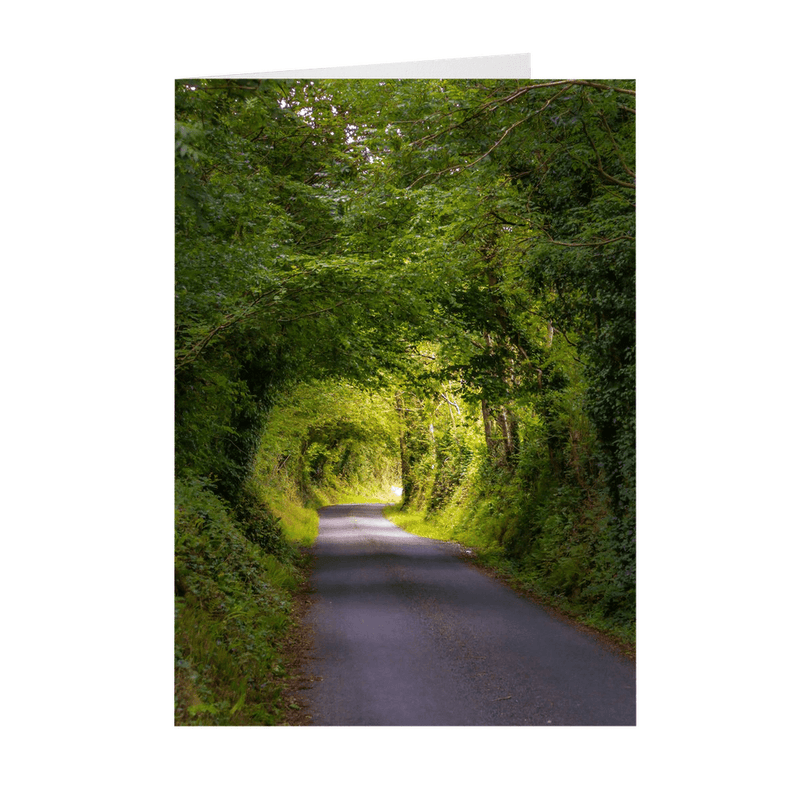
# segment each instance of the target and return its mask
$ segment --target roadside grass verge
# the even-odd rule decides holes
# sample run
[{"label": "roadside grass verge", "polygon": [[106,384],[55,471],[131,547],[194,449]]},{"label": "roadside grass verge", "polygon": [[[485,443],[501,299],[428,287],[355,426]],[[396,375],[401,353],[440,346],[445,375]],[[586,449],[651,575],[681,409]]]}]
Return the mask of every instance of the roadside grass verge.
[{"label": "roadside grass verge", "polygon": [[287,540],[298,547],[309,547],[313,545],[318,533],[318,517],[315,509],[303,505],[299,501],[287,496],[268,497],[268,505],[278,516]]},{"label": "roadside grass verge", "polygon": [[427,538],[445,541],[456,541],[469,548],[474,548],[482,553],[484,558],[489,558],[500,552],[500,548],[492,543],[490,537],[478,530],[464,526],[460,515],[448,509],[449,513],[433,516],[423,511],[401,507],[401,504],[394,503],[389,505],[383,509],[384,516],[408,532]]}]

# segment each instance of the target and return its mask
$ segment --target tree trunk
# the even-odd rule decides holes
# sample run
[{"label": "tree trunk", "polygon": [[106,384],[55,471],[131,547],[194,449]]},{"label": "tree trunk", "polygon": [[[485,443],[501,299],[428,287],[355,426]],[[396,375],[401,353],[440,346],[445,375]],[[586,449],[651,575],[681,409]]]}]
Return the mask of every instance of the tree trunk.
[{"label": "tree trunk", "polygon": [[514,455],[518,449],[518,423],[514,415],[503,406],[501,406],[497,416],[498,424],[502,434],[502,439],[504,450],[504,463],[507,465],[511,463]]},{"label": "tree trunk", "polygon": [[481,402],[481,408],[483,417],[485,437],[488,454],[494,463],[498,464],[502,462],[498,440],[494,435],[494,423],[491,411],[486,401],[482,397]]},{"label": "tree trunk", "polygon": [[400,422],[399,429],[399,442],[401,469],[402,499],[402,506],[407,505],[413,489],[413,480],[411,474],[410,466],[406,441],[406,429],[407,431],[406,417],[402,401],[402,395],[398,392],[395,397],[396,401],[396,408]]}]

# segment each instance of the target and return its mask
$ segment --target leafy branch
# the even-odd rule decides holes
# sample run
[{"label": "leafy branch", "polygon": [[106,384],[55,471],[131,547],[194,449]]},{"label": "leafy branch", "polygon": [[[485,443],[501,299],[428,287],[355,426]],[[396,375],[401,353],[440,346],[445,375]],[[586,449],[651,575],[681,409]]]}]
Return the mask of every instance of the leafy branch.
[{"label": "leafy branch", "polygon": [[[626,173],[635,179],[636,175],[628,166],[620,150],[615,137],[608,123],[604,114],[598,110],[598,115],[610,139],[613,148],[622,166]],[[590,100],[592,99],[588,98],[589,104],[596,108],[595,104]]]},{"label": "leafy branch", "polygon": [[[457,171],[469,169],[481,161],[496,149],[513,129],[543,112],[556,100],[574,86],[584,86],[597,89],[610,90],[635,96],[635,91],[593,81],[577,80],[560,80],[523,86],[504,98],[490,101],[478,107],[474,113],[458,122],[414,141],[410,146],[415,147],[443,136],[465,125],[472,120],[495,111],[501,107],[536,89],[562,86],[561,90],[548,99],[539,109],[520,119],[505,129],[499,139],[485,152],[476,159],[466,164],[448,166],[438,171],[424,174],[415,179],[407,188],[411,189],[422,180],[427,178],[435,179],[443,175]],[[635,188],[634,184],[621,181],[608,174],[604,169],[598,152],[584,125],[584,129],[598,160],[598,172],[609,180],[625,188]],[[612,139],[612,143],[626,172],[633,177],[636,177],[624,161],[604,117],[600,114]],[[628,111],[636,112],[626,107]]]},{"label": "leafy branch", "polygon": [[302,314],[292,318],[280,319],[279,323],[290,323],[298,320],[323,314],[333,310],[352,301],[353,297],[349,297],[331,306],[322,309],[318,309],[312,312]]},{"label": "leafy branch", "polygon": [[511,131],[524,122],[528,121],[532,117],[528,116],[517,121],[506,129],[498,140],[489,149],[476,159],[471,162],[466,164],[450,166],[438,171],[434,173],[426,173],[420,176],[406,188],[411,189],[421,180],[425,178],[435,178],[447,173],[469,169],[474,166],[485,158],[501,144],[501,143]]},{"label": "leafy branch", "polygon": [[[623,235],[607,239],[604,239],[591,242],[565,242],[552,239],[549,235],[546,234],[548,243],[560,246],[573,248],[588,247],[598,247],[610,244],[622,240],[627,240],[634,241],[634,237]],[[529,239],[534,239],[537,237],[525,237]]]},{"label": "leafy branch", "polygon": [[[253,316],[261,310],[275,306],[279,299],[285,299],[299,294],[303,289],[299,289],[288,293],[281,298],[277,298],[271,293],[264,293],[251,302],[238,314],[234,312],[225,316],[223,322],[210,330],[199,340],[186,351],[176,358],[175,368],[176,372],[183,369],[195,361],[208,344],[216,337],[229,328]],[[263,306],[262,302],[271,297],[274,301]]]},{"label": "leafy branch", "polygon": [[582,127],[592,149],[597,159],[597,163],[594,168],[605,178],[615,184],[625,188],[634,189],[636,188],[635,184],[623,181],[612,176],[605,171],[600,154],[586,126],[585,122],[581,120]]}]

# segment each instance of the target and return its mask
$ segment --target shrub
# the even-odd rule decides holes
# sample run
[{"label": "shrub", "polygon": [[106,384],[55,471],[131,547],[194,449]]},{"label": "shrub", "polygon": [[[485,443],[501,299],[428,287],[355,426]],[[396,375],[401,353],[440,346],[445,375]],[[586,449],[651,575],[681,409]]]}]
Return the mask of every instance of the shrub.
[{"label": "shrub", "polygon": [[[287,549],[269,553],[251,539],[261,536],[270,547],[276,542],[269,513],[259,511],[252,496],[245,507],[234,510],[211,490],[209,482],[191,477],[176,482],[175,594],[175,722],[179,725],[229,725],[274,724],[280,720],[278,706],[283,668],[279,654],[279,642],[289,623],[291,604],[289,592],[296,585],[297,573]],[[242,517],[252,526],[249,535]]]}]

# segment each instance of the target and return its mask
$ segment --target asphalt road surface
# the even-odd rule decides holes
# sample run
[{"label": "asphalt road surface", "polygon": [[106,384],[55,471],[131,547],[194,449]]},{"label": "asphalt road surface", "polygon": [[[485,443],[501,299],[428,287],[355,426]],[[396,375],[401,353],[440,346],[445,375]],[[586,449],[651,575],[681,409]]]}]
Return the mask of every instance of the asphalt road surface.
[{"label": "asphalt road surface", "polygon": [[458,558],[458,545],[430,540],[407,533],[384,518],[379,504],[333,506],[321,509],[313,585],[317,594],[308,618],[314,629],[311,670],[315,677],[306,695],[313,725],[335,726],[510,725],[630,726],[636,724],[635,665],[592,638]]}]

